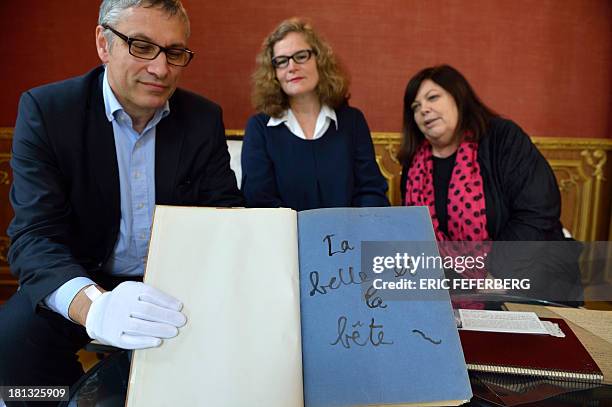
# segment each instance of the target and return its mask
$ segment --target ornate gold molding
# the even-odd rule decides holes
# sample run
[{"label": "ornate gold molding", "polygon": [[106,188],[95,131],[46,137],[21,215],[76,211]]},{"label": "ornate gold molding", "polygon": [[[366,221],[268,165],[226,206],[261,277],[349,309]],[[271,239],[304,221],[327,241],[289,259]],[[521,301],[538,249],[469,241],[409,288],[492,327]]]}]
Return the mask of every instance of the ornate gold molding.
[{"label": "ornate gold molding", "polygon": [[[568,192],[579,187],[579,182],[580,180],[578,176],[565,168],[559,168],[556,172],[558,179],[559,188],[561,192]],[[561,176],[564,172],[567,177],[563,179]]]},{"label": "ornate gold molding", "polygon": [[242,129],[226,129],[225,132],[226,136],[240,137],[244,137],[244,130]]},{"label": "ornate gold molding", "polygon": [[542,150],[548,150],[552,149],[557,150],[564,150],[589,149],[589,150],[598,149],[608,151],[612,150],[612,138],[585,138],[569,137],[565,138],[559,137],[531,137],[532,140],[537,147]]},{"label": "ornate gold molding", "polygon": [[607,158],[606,152],[602,149],[597,149],[593,151],[589,150],[581,150],[580,154],[588,165],[594,168],[592,175],[599,181],[604,181],[606,180],[603,174],[603,169],[606,162]]},{"label": "ornate gold molding", "polygon": [[387,180],[388,186],[387,196],[389,201],[393,203],[394,198],[397,192],[396,191],[399,182],[394,182],[397,175],[390,171],[389,171],[383,163],[383,158],[380,154],[376,154],[376,162],[378,165],[383,176]]},{"label": "ornate gold molding", "polygon": [[2,164],[7,163],[10,161],[10,155],[8,154],[0,153],[0,185],[10,185],[11,179],[9,172],[10,171],[1,170]]},{"label": "ornate gold molding", "polygon": [[12,139],[13,129],[14,128],[8,127],[0,127],[0,140],[5,139],[10,140]]},{"label": "ornate gold molding", "polygon": [[[612,150],[612,138],[593,138],[571,137],[531,137],[533,142],[539,147],[546,149],[568,149],[573,150],[577,148],[600,149],[607,151]],[[380,143],[401,144],[402,136],[401,132],[372,132],[372,137],[375,141]],[[13,127],[0,127],[0,139],[12,139]],[[226,129],[226,136],[244,137],[244,129]]]},{"label": "ornate gold molding", "polygon": [[[593,179],[585,172],[584,163],[580,158],[574,159],[550,159],[548,160],[557,177],[560,191],[562,196],[562,202],[574,201],[573,209],[570,220],[565,219],[564,226],[569,229],[573,236],[579,240],[585,240],[589,234],[590,224],[589,214],[590,215],[593,197]],[[567,209],[564,203],[562,209]]]},{"label": "ornate gold molding", "polygon": [[402,134],[397,132],[372,132],[372,138],[377,142],[382,143],[386,143],[394,145],[400,145],[402,141]]},{"label": "ornate gold molding", "polygon": [[2,236],[0,236],[0,268],[3,267],[8,267],[8,250],[10,241],[9,241],[8,237]]}]

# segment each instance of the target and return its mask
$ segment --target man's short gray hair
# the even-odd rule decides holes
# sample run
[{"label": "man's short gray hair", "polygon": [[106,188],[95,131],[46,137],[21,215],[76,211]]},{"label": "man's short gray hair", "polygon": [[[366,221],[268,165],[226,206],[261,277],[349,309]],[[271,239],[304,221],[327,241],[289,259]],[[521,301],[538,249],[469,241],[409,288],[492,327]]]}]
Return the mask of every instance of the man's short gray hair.
[{"label": "man's short gray hair", "polygon": [[[182,18],[186,26],[187,37],[190,33],[190,22],[187,13],[180,0],[103,0],[100,7],[98,25],[107,25],[114,28],[120,20],[123,12],[128,8],[137,7],[153,8],[158,7],[171,16],[177,15]],[[113,34],[106,30],[105,36],[109,44],[112,44]]]}]

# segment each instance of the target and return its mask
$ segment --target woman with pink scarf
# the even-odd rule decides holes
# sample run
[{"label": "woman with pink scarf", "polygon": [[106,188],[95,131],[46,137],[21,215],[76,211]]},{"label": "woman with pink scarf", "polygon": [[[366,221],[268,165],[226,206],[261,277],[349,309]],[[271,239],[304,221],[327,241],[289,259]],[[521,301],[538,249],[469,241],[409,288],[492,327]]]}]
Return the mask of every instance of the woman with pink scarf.
[{"label": "woman with pink scarf", "polygon": [[[496,114],[481,101],[463,75],[451,66],[441,65],[420,70],[408,83],[404,98],[404,139],[398,157],[403,166],[401,186],[404,205],[428,206],[438,241],[468,242],[465,250],[470,253],[489,254],[492,241],[564,241],[560,216],[560,193],[552,169],[524,131],[515,123]],[[506,277],[530,276],[547,286],[559,280],[571,287],[579,280],[576,264],[570,261],[566,268],[555,264],[541,265],[537,268],[506,264],[500,269]],[[469,270],[461,277],[482,278],[495,272],[488,261],[486,268]],[[531,253],[532,257],[542,257],[544,253]],[[465,254],[461,248],[451,255]],[[513,260],[505,257],[506,262]]]}]

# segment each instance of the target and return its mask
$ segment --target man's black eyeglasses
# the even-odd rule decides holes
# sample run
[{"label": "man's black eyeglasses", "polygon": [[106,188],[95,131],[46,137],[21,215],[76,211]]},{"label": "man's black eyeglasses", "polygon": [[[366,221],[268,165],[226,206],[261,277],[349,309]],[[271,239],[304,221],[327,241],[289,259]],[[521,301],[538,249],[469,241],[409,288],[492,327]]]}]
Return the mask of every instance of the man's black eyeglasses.
[{"label": "man's black eyeglasses", "polygon": [[103,25],[104,28],[109,30],[127,43],[130,54],[138,58],[148,60],[154,60],[161,52],[165,52],[167,63],[171,65],[183,67],[187,66],[194,56],[194,52],[186,48],[167,48],[146,40],[137,39],[129,37],[119,32],[107,25]]},{"label": "man's black eyeglasses", "polygon": [[278,56],[271,59],[272,65],[276,68],[284,68],[288,66],[290,60],[292,59],[295,63],[299,64],[303,64],[307,62],[311,57],[311,56],[315,54],[315,51],[309,49],[305,49],[296,52],[289,56]]}]

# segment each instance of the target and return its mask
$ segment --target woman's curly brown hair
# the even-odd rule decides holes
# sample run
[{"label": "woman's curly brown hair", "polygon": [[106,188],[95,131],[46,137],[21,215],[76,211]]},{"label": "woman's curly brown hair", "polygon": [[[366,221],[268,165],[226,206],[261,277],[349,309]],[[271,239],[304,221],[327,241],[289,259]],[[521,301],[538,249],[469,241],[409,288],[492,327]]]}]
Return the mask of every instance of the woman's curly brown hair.
[{"label": "woman's curly brown hair", "polygon": [[319,81],[315,90],[321,103],[329,106],[334,110],[346,102],[350,97],[348,93],[349,81],[348,77],[338,61],[330,46],[316,33],[310,24],[299,18],[292,18],[284,21],[263,41],[262,48],[256,59],[257,67],[252,76],[253,87],[252,96],[253,105],[256,110],[272,117],[279,117],[290,107],[288,96],[284,93],[276,76],[276,71],[272,64],[273,50],[275,44],[286,37],[291,32],[300,33],[311,47],[315,55],[319,77]]}]

